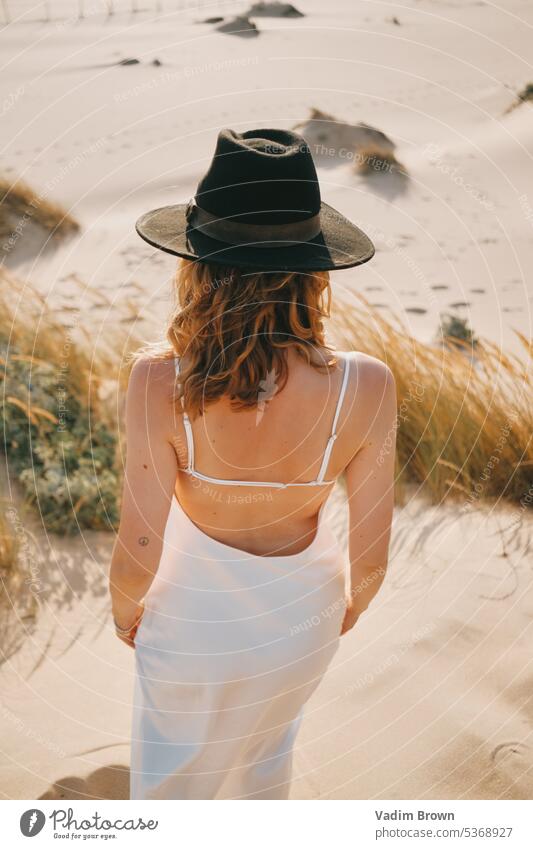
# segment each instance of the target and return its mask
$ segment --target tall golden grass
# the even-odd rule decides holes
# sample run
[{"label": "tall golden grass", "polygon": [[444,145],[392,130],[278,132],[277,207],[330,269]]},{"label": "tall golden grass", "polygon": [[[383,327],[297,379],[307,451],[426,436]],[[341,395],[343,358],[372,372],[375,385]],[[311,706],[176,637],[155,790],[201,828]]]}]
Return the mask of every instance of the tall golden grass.
[{"label": "tall golden grass", "polygon": [[[413,338],[398,320],[386,320],[361,297],[345,295],[334,302],[331,327],[337,344],[342,348],[361,350],[387,362],[395,375],[398,395],[397,446],[399,480],[416,484],[435,501],[454,496],[469,505],[489,498],[531,504],[533,496],[533,411],[532,342],[521,336],[522,355],[505,353],[489,341],[476,339],[475,344],[425,344]],[[112,448],[119,431],[121,409],[116,400],[122,398],[128,372],[127,353],[139,344],[116,318],[112,338],[102,336],[97,349],[82,319],[74,332],[55,318],[41,297],[6,271],[0,269],[0,336],[2,361],[4,433],[11,427],[8,454],[20,453],[19,433],[31,432],[32,440],[25,462],[31,465],[36,455],[46,474],[49,464],[64,476],[68,485],[75,465],[77,488],[73,486],[69,503],[51,504],[48,513],[42,509],[56,494],[38,487],[34,500],[49,528],[110,527],[115,523],[122,460]],[[77,410],[76,422],[70,423],[76,440],[59,441],[64,468],[57,469],[57,411],[49,392],[67,357],[69,394]],[[9,377],[21,362],[29,367],[31,390],[20,380],[6,393]],[[113,502],[113,521],[108,522],[99,499],[104,492],[104,501]],[[79,467],[79,452],[87,453],[87,462]],[[53,462],[47,454],[56,451]],[[14,462],[8,457],[8,470]]]},{"label": "tall golden grass", "polygon": [[75,232],[79,229],[79,225],[72,216],[65,211],[62,207],[37,192],[24,182],[20,180],[12,181],[4,177],[0,177],[0,238],[5,240],[18,235],[23,239],[24,231],[30,222],[41,227],[55,238],[62,238]]},{"label": "tall golden grass", "polygon": [[27,549],[27,539],[21,539],[19,515],[8,498],[1,496],[0,501],[0,663],[14,653],[20,646],[26,634],[33,627],[38,606],[35,594],[29,590],[32,579]]},{"label": "tall golden grass", "polygon": [[0,501],[0,574],[2,581],[6,580],[13,570],[17,562],[19,546],[17,538],[5,516],[5,505]]},{"label": "tall golden grass", "polygon": [[[97,400],[101,384],[114,376],[118,367],[125,335],[119,328],[114,328],[112,333],[100,334],[98,348],[94,345],[92,328],[84,321],[84,307],[80,304],[78,317],[72,322],[60,320],[45,298],[29,283],[20,279],[6,268],[0,266],[0,337],[8,347],[13,359],[26,358],[29,362],[50,364],[60,369],[67,365],[70,379],[78,396],[87,398],[90,394]],[[72,285],[78,287],[81,298],[84,282],[74,277]],[[97,303],[101,304],[104,296],[99,292]],[[2,358],[0,365],[6,366]]]},{"label": "tall golden grass", "polygon": [[489,341],[478,340],[476,345],[425,344],[414,339],[398,321],[388,321],[371,308],[363,298],[338,300],[333,315],[339,346],[362,351],[385,361],[394,373],[398,393],[397,448],[399,481],[416,483],[436,502],[454,495],[468,507],[484,499],[501,499],[528,505],[532,503],[533,487],[533,411],[532,342],[519,334],[523,356],[506,354]]}]

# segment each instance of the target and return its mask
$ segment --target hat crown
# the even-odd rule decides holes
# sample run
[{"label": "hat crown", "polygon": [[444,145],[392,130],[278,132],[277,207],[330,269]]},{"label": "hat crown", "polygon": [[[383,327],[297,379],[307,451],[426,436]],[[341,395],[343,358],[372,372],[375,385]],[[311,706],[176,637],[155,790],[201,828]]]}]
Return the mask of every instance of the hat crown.
[{"label": "hat crown", "polygon": [[296,133],[282,130],[266,129],[251,130],[241,134],[229,129],[224,129],[219,133],[214,157],[206,174],[199,183],[195,198],[196,204],[209,213],[218,217],[250,224],[287,224],[313,217],[319,213],[321,205],[320,189],[315,167],[310,150],[303,137]]}]

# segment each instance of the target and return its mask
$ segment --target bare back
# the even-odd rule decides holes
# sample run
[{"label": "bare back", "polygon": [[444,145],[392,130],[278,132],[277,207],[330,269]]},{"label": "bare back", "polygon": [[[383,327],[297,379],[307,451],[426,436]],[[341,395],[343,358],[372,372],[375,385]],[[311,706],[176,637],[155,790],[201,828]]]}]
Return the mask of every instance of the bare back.
[{"label": "bare back", "polygon": [[[294,352],[289,352],[287,384],[278,392],[273,374],[264,383],[256,408],[234,412],[226,398],[210,405],[202,416],[191,423],[194,442],[194,467],[205,476],[240,481],[274,481],[300,483],[315,481],[321,466],[337,408],[339,408],[336,436],[325,470],[325,481],[333,481],[345,470],[363,442],[369,423],[361,402],[365,391],[358,392],[361,376],[362,355],[338,354],[338,365],[327,373],[317,371]],[[225,544],[258,555],[291,555],[304,549],[311,543],[316,532],[318,513],[331,491],[333,483],[310,486],[291,486],[286,488],[246,485],[222,485],[183,473],[190,461],[182,415],[175,418],[171,440],[176,452],[179,471],[176,484],[176,495],[187,515],[204,533]],[[345,362],[349,358],[346,387],[340,400]]]},{"label": "bare back", "polygon": [[[352,592],[343,629],[351,627],[381,585],[387,561],[393,506],[396,411],[396,393],[393,375],[385,364],[361,353],[349,353],[350,367],[333,443],[330,436],[343,380],[344,355],[339,355],[339,364],[327,373],[319,372],[296,355],[289,352],[287,384],[277,391],[271,380],[254,410],[234,411],[226,399],[209,404],[204,415],[189,423],[194,447],[194,466],[200,476],[192,475],[184,414],[175,402],[176,374],[173,360],[139,359],[131,373],[126,402],[127,451],[120,525],[112,561],[113,579],[122,581],[132,599],[143,596],[158,570],[172,502],[176,497],[187,517],[203,534],[223,544],[258,557],[294,556],[308,548],[316,537],[319,511],[330,493],[336,478],[344,473],[349,511],[348,541]],[[318,478],[328,440],[332,445],[323,484],[307,485]],[[138,601],[116,602],[122,618],[137,610]],[[278,486],[253,485],[266,480],[278,482]],[[226,484],[206,481],[204,477],[226,479]]]}]

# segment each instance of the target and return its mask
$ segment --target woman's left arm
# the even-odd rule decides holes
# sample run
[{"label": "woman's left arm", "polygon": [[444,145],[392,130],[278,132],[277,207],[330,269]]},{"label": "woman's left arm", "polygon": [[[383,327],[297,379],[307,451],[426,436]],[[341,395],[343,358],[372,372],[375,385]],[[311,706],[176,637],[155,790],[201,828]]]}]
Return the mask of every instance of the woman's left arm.
[{"label": "woman's left arm", "polygon": [[142,615],[143,607],[142,601],[157,571],[161,554],[164,531],[176,482],[178,467],[177,457],[171,441],[175,417],[172,400],[174,369],[171,361],[140,360],[133,366],[128,387],[126,402],[126,459],[120,525],[112,557],[110,575],[110,589],[115,625],[126,633],[118,635],[132,647],[137,625]]}]

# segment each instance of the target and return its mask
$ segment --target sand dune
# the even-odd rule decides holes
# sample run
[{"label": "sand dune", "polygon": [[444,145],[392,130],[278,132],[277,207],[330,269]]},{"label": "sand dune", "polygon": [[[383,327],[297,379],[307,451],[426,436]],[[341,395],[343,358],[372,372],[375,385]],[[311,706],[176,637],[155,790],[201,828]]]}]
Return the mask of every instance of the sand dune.
[{"label": "sand dune", "polygon": [[[523,179],[530,167],[531,129],[529,102],[505,114],[529,81],[527,27],[517,27],[514,15],[529,20],[532,8],[522,0],[509,0],[507,13],[469,3],[407,3],[397,15],[400,27],[377,5],[337,0],[331,9],[314,0],[297,4],[305,18],[257,18],[261,38],[234,38],[199,23],[195,10],[107,17],[94,12],[81,22],[65,16],[60,2],[48,37],[41,23],[13,25],[2,32],[3,49],[12,74],[0,79],[0,100],[6,144],[2,159],[6,175],[19,175],[70,211],[84,228],[74,242],[39,256],[18,253],[16,266],[51,294],[64,288],[59,279],[75,271],[93,287],[119,291],[124,281],[141,280],[149,296],[172,271],[173,262],[139,250],[132,223],[145,208],[189,198],[210,156],[217,128],[225,125],[241,129],[264,125],[305,127],[313,107],[336,118],[334,147],[351,149],[354,128],[390,145],[410,175],[408,183],[359,174],[349,156],[318,156],[324,197],[373,233],[378,250],[373,264],[338,277],[339,284],[361,289],[381,286],[384,294],[375,301],[378,308],[403,314],[412,332],[427,341],[437,330],[441,313],[453,308],[470,322],[477,334],[489,336],[511,350],[516,344],[514,329],[530,334],[533,290],[526,272],[530,261],[533,206]],[[223,9],[224,24],[245,7],[231,4]],[[30,46],[43,36],[46,59]],[[116,64],[130,57],[140,61],[131,67]],[[19,52],[23,36],[30,49]]]},{"label": "sand dune", "polygon": [[[346,288],[363,291],[379,311],[399,313],[414,336],[433,341],[443,312],[467,318],[475,333],[517,351],[516,329],[531,339],[533,291],[531,283],[533,194],[528,185],[533,137],[530,102],[509,109],[530,80],[531,2],[510,0],[498,6],[460,0],[409,0],[393,7],[354,0],[298,0],[302,18],[256,17],[260,37],[237,38],[216,30],[218,23],[198,24],[207,7],[164,3],[160,15],[148,1],[135,16],[123,2],[111,18],[96,6],[80,21],[68,2],[53,3],[53,21],[43,24],[43,4],[11,1],[12,24],[0,32],[6,70],[0,77],[0,110],[3,132],[2,175],[23,178],[51,202],[61,204],[82,226],[73,239],[44,251],[27,230],[8,259],[19,275],[30,278],[61,316],[83,303],[83,328],[94,335],[117,320],[115,305],[132,300],[142,334],[167,314],[175,259],[152,250],[134,234],[134,220],[147,209],[190,199],[211,155],[219,128],[299,127],[312,143],[334,147],[334,155],[316,154],[324,199],[358,222],[374,239],[378,254],[368,266],[333,276],[333,295]],[[383,593],[343,644],[327,677],[309,705],[296,752],[293,798],[531,798],[533,789],[531,629],[533,602],[530,562],[532,527],[523,510],[459,513],[456,507],[429,508],[416,499],[397,512],[390,572]],[[1,670],[0,730],[5,757],[0,768],[0,791],[5,798],[124,798],[127,794],[132,654],[113,637],[105,586],[112,538],[88,533],[76,542],[38,536],[46,586],[37,625]],[[410,174],[400,185],[365,178],[348,153],[372,141],[392,150]],[[208,11],[226,22],[244,13],[246,4],[228,3]],[[79,281],[95,295],[83,299]],[[310,124],[313,108],[325,117]],[[343,513],[335,512],[340,535]]]},{"label": "sand dune", "polygon": [[[455,508],[431,508],[416,499],[397,512],[391,565],[382,594],[342,644],[327,677],[309,704],[296,749],[293,798],[530,798],[533,791],[533,752],[530,731],[533,714],[531,643],[533,587],[529,565],[520,555],[533,529],[530,519],[518,525],[516,511],[491,513],[489,509],[459,517]],[[6,757],[0,771],[0,792],[7,798],[128,798],[130,700],[133,677],[133,654],[113,636],[105,592],[105,579],[111,543],[107,536],[88,532],[81,541],[63,541],[51,551],[42,537],[50,591],[43,594],[38,629],[3,669],[0,732]],[[330,508],[337,534],[343,539],[345,518],[338,492]],[[67,592],[57,596],[52,587],[66,582]]]}]

